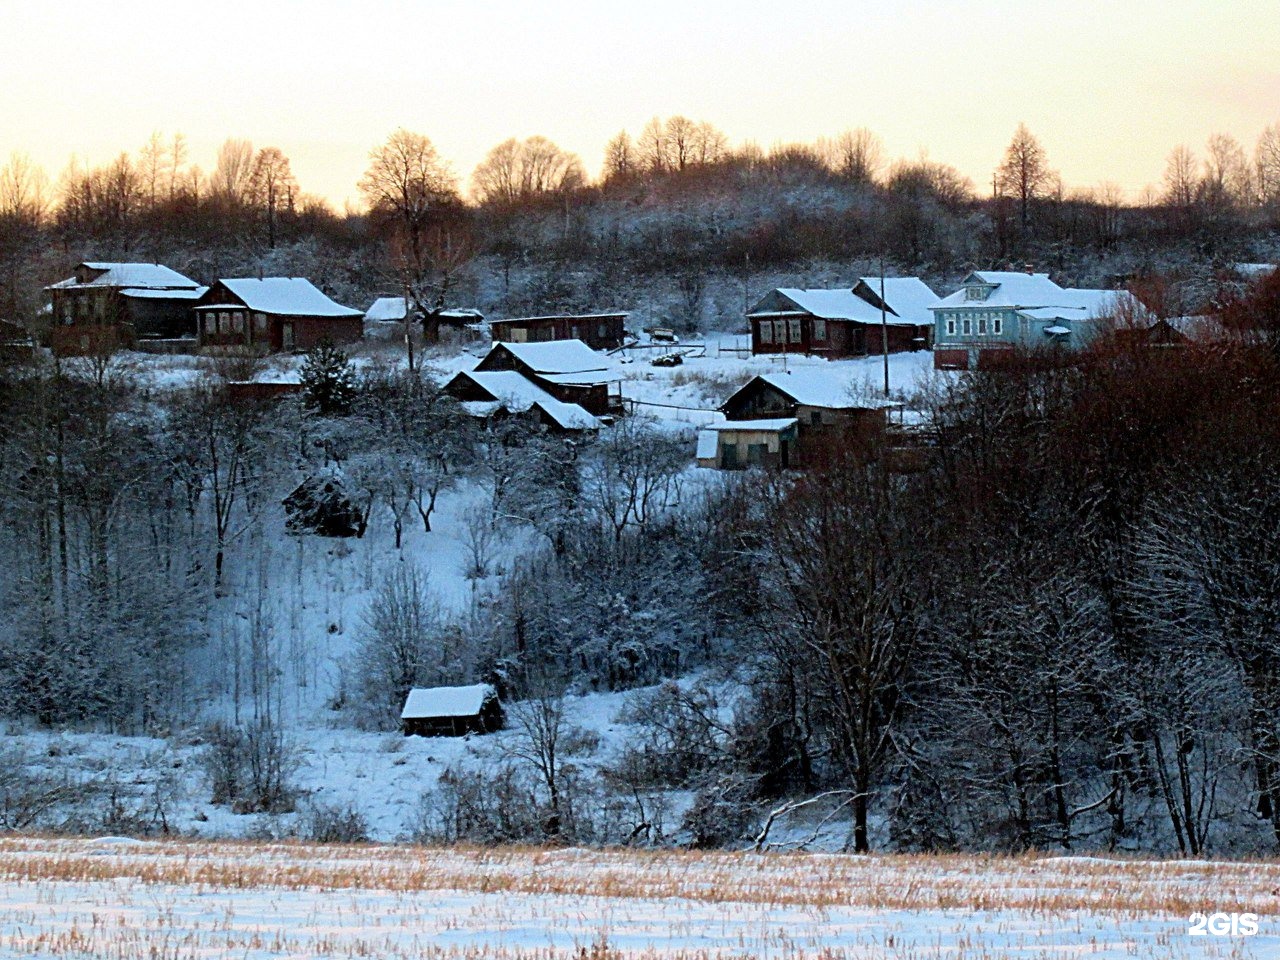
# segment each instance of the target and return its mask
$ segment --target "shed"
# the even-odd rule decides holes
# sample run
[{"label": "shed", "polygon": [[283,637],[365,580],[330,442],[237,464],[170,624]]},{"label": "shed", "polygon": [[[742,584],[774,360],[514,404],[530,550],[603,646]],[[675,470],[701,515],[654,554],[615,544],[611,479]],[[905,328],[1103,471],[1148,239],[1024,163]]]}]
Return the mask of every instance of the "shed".
[{"label": "shed", "polygon": [[494,685],[483,683],[465,686],[425,688],[414,688],[409,691],[401,714],[402,728],[406,736],[460,736],[470,733],[488,733],[501,729],[504,723],[504,713]]}]

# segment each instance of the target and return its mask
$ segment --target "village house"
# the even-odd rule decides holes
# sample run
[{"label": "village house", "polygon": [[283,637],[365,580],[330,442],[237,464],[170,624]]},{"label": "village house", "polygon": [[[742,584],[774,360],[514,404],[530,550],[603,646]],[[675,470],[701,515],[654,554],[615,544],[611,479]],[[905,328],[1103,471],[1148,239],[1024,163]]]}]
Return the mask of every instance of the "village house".
[{"label": "village house", "polygon": [[36,344],[23,325],[11,321],[0,319],[0,364],[23,363],[33,360],[36,355]]},{"label": "village house", "polygon": [[618,415],[622,412],[621,379],[609,360],[578,339],[537,343],[496,343],[476,367],[477,372],[509,370],[520,374],[561,402],[578,405],[594,416]]},{"label": "village house", "polygon": [[612,350],[622,345],[626,336],[625,327],[626,311],[594,314],[531,317],[489,321],[492,339],[499,342],[518,343],[534,343],[556,341],[580,340],[594,350]]},{"label": "village house", "polygon": [[111,351],[147,340],[195,339],[196,333],[191,307],[208,289],[164,265],[149,263],[113,262],[82,262],[76,266],[73,276],[45,288],[51,300],[50,313],[53,323],[50,330],[50,345],[59,356]]},{"label": "village house", "polygon": [[846,445],[870,442],[886,431],[888,411],[900,405],[892,401],[859,396],[848,374],[807,365],[786,373],[759,374],[728,398],[720,408],[727,421],[711,425],[699,434],[698,465],[722,469],[736,469],[755,466],[778,468],[800,468]]},{"label": "village house", "polygon": [[265,353],[309,350],[324,340],[338,343],[359,341],[363,334],[363,313],[334,302],[304,278],[264,278],[219,279],[206,291],[195,306],[201,348],[216,351],[239,351]]},{"label": "village house", "polygon": [[598,430],[602,423],[578,404],[560,401],[522,374],[513,370],[482,371],[460,372],[444,385],[443,391],[459,400],[469,414],[486,421],[499,416],[528,415],[554,433],[573,433]]},{"label": "village house", "polygon": [[[461,343],[478,341],[486,336],[484,329],[484,315],[478,310],[467,308],[456,308],[429,311],[421,318],[424,341],[430,344],[446,342]],[[373,323],[404,322],[411,312],[405,297],[382,297],[376,299],[365,314],[364,321]]]},{"label": "village house", "polygon": [[967,276],[959,289],[931,308],[935,317],[933,366],[938,369],[974,369],[997,365],[1020,350],[1038,350],[1048,347],[1077,351],[1090,343],[1120,315],[1137,316],[1146,312],[1134,297],[1126,291],[1062,288],[1043,273],[974,271]]},{"label": "village house", "polygon": [[467,686],[426,688],[415,688],[410,690],[401,713],[402,728],[405,736],[461,736],[471,733],[483,734],[500,730],[504,723],[504,714],[496,689],[490,684],[475,684]]},{"label": "village house", "polygon": [[[850,289],[812,289],[778,288],[765,295],[748,314],[753,354],[811,354],[833,359],[882,353],[886,333],[889,353],[928,348],[934,320],[928,309],[940,299],[919,277],[891,278],[863,277]],[[883,284],[884,296],[879,295]]]}]

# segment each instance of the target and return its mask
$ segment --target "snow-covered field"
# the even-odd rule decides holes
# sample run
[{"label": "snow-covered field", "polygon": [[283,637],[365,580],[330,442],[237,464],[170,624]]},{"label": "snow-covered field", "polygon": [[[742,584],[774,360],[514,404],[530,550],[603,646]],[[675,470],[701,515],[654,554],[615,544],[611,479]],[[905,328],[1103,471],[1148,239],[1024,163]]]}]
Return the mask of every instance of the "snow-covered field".
[{"label": "snow-covered field", "polygon": [[[86,841],[23,839],[0,840],[0,957],[236,958],[301,957],[889,957],[1096,957],[1111,958],[1268,957],[1280,955],[1280,864],[1129,862],[1084,858],[871,857],[567,850],[485,850],[143,842],[104,838]],[[1253,936],[1191,936],[1188,919],[1196,913],[1256,913],[1260,930]]]}]

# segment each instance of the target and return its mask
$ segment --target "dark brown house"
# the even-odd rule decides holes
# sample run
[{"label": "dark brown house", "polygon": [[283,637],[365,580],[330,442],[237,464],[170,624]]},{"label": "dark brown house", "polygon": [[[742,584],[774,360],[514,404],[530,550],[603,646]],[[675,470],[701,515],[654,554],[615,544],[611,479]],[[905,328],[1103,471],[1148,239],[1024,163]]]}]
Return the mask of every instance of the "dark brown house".
[{"label": "dark brown house", "polygon": [[216,351],[240,351],[260,353],[307,351],[326,339],[334,343],[355,342],[363,337],[363,313],[334,302],[304,278],[218,279],[195,304],[200,347]]},{"label": "dark brown house", "polygon": [[709,429],[717,435],[714,450],[709,437],[700,438],[699,465],[728,469],[747,466],[802,467],[836,449],[836,445],[869,442],[885,434],[888,410],[899,405],[890,401],[857,396],[851,377],[816,367],[802,367],[790,372],[758,375],[732,395],[720,408],[728,420]]},{"label": "dark brown house", "polygon": [[44,289],[51,301],[50,345],[58,355],[80,355],[132,346],[142,340],[163,340],[194,339],[196,333],[191,307],[208,289],[163,265],[144,263],[84,262],[77,265],[73,276]]},{"label": "dark brown house", "polygon": [[458,687],[416,688],[410,690],[401,713],[402,730],[406,736],[461,736],[471,733],[483,734],[501,729],[504,723],[504,714],[496,689],[489,683]]},{"label": "dark brown house", "polygon": [[567,403],[556,399],[524,375],[513,370],[460,372],[443,386],[443,392],[459,400],[470,415],[486,421],[512,415],[529,416],[553,433],[569,434],[599,430],[601,422],[576,403]]},{"label": "dark brown house", "polygon": [[489,321],[493,341],[515,343],[535,343],[553,341],[578,340],[596,350],[610,350],[621,346],[625,338],[624,324],[627,312],[578,315],[533,317]]},{"label": "dark brown house", "polygon": [[580,406],[589,413],[598,416],[622,413],[621,380],[609,360],[577,339],[540,343],[497,343],[475,368],[477,372],[510,370],[520,373],[557,400]]},{"label": "dark brown house", "polygon": [[935,319],[928,308],[940,299],[918,278],[884,278],[883,283],[884,296],[881,300],[881,277],[863,277],[851,289],[815,289],[777,288],[764,296],[748,314],[754,354],[808,354],[836,358],[882,353],[886,333],[889,353],[928,348]]}]

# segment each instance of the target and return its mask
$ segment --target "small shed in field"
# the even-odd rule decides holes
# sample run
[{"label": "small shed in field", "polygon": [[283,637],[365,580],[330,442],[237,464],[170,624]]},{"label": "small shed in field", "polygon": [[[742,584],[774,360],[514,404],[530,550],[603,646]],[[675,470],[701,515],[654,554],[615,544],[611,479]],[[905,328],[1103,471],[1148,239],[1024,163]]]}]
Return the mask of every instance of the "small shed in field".
[{"label": "small shed in field", "polygon": [[453,687],[415,688],[410,690],[401,714],[403,732],[407,736],[460,736],[470,733],[487,733],[502,729],[504,716],[496,689],[490,683]]}]

